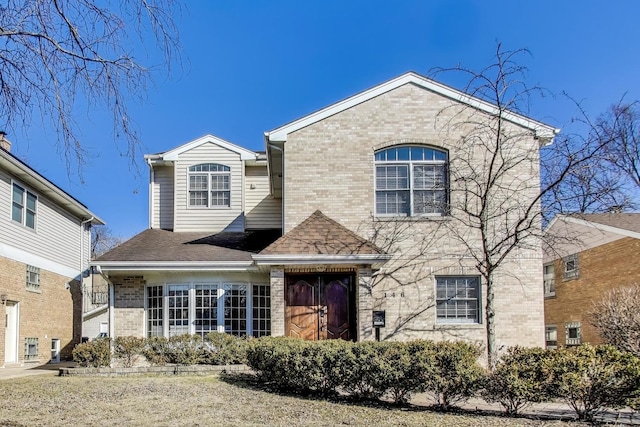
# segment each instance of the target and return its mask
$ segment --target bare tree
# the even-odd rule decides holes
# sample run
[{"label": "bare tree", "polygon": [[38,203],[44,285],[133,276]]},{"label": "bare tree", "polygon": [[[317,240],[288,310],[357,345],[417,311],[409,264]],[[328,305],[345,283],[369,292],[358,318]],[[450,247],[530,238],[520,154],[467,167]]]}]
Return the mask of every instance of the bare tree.
[{"label": "bare tree", "polygon": [[636,284],[632,286],[609,290],[602,299],[593,303],[593,307],[589,315],[589,321],[598,331],[605,341],[621,350],[630,352],[640,357],[640,285]]},{"label": "bare tree", "polygon": [[143,96],[153,68],[144,65],[136,54],[153,44],[162,52],[165,65],[169,66],[179,52],[178,35],[173,19],[180,10],[176,0],[125,0],[117,2],[96,2],[89,0],[9,0],[0,5],[0,123],[0,129],[9,130],[30,127],[34,115],[51,121],[56,129],[59,149],[64,155],[68,168],[75,162],[80,170],[88,154],[88,147],[79,134],[80,125],[76,121],[79,97],[85,100],[89,111],[104,109],[112,115],[114,139],[125,139],[125,153],[131,160],[135,158],[139,141],[135,126],[129,112],[129,103]]},{"label": "bare tree", "polygon": [[[494,115],[478,111],[472,107],[454,106],[453,119],[447,119],[443,132],[454,135],[465,135],[451,143],[453,147],[450,151],[450,221],[444,221],[450,235],[465,251],[464,257],[470,258],[486,286],[486,304],[484,308],[488,365],[491,369],[497,361],[496,330],[496,297],[507,280],[518,281],[517,273],[512,270],[523,254],[540,254],[544,211],[542,202],[545,197],[553,200],[554,193],[569,177],[579,175],[580,169],[604,150],[609,140],[588,137],[588,145],[567,137],[557,139],[556,144],[545,147],[546,141],[536,141],[531,130],[516,126],[509,120],[513,113],[527,115],[532,96],[545,93],[540,87],[530,87],[525,84],[526,68],[518,63],[519,55],[528,54],[526,50],[506,51],[498,44],[494,63],[479,72],[458,66],[452,69],[437,69],[436,73],[451,71],[462,73],[469,77],[466,93],[487,101],[496,106]],[[539,180],[539,164],[545,164],[543,184]],[[564,157],[557,159],[557,153],[565,153]],[[453,116],[450,112],[442,117]]]},{"label": "bare tree", "polygon": [[124,242],[125,239],[114,234],[111,229],[106,226],[91,226],[91,257],[93,260]]}]

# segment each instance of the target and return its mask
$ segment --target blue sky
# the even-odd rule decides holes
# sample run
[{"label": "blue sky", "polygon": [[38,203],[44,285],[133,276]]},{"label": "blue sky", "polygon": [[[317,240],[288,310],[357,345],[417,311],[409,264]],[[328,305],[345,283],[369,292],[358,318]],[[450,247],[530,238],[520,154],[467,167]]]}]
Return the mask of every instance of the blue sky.
[{"label": "blue sky", "polygon": [[[509,50],[527,48],[533,55],[521,58],[529,70],[527,83],[541,85],[558,95],[565,92],[581,102],[589,114],[603,112],[626,93],[625,99],[640,99],[640,26],[636,24],[640,11],[639,1],[539,1],[535,2],[466,0],[380,1],[370,0],[274,1],[190,1],[177,19],[183,49],[181,70],[175,69],[170,78],[158,72],[143,104],[130,104],[143,143],[139,174],[115,146],[108,115],[97,111],[88,118],[78,117],[82,139],[93,153],[81,179],[76,173],[69,176],[47,126],[30,127],[7,137],[13,142],[12,152],[78,199],[106,221],[114,233],[128,238],[148,227],[148,177],[142,154],[165,151],[209,133],[250,149],[264,150],[263,131],[267,131],[410,70],[425,74],[435,67],[450,67],[459,64],[478,70],[491,63],[498,40]],[[565,129],[577,110],[561,96],[547,96],[531,105],[532,117]],[[443,74],[437,79],[460,89],[465,84],[458,76]]]}]

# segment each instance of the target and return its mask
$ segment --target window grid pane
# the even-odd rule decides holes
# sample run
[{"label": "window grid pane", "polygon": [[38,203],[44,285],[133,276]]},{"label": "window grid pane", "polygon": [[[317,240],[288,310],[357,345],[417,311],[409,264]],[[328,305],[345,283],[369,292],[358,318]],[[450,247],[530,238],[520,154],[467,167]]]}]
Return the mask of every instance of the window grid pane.
[{"label": "window grid pane", "polygon": [[147,289],[147,337],[163,336],[163,286],[149,286]]},{"label": "window grid pane", "polygon": [[[389,148],[375,153],[376,169],[375,183],[376,191],[376,214],[383,215],[413,215],[436,214],[443,215],[447,213],[448,205],[447,155],[444,151],[426,147],[406,146]],[[395,164],[384,164],[384,162],[392,162]]]},{"label": "window grid pane", "polygon": [[225,287],[224,310],[225,332],[237,336],[245,336],[247,332],[247,312],[246,308],[247,302],[247,291],[245,285],[229,285]]},{"label": "window grid pane", "polygon": [[436,306],[437,320],[446,323],[479,323],[479,281],[477,277],[440,277],[436,279]]},{"label": "window grid pane", "polygon": [[213,332],[217,330],[218,294],[216,285],[196,285],[195,290],[195,333],[204,338],[209,332]]},{"label": "window grid pane", "polygon": [[24,361],[31,360],[38,360],[38,337],[27,337],[25,340]]},{"label": "window grid pane", "polygon": [[32,265],[26,265],[26,288],[29,290],[38,291],[40,288],[40,284],[39,280],[40,270],[38,267],[30,266]]},{"label": "window grid pane", "polygon": [[270,295],[270,286],[260,285],[254,285],[252,298],[253,304],[253,312],[252,321],[253,325],[252,332],[254,337],[269,336],[271,332],[271,318]]},{"label": "window grid pane", "polygon": [[188,293],[189,289],[189,285],[169,285],[168,298],[168,321],[169,337],[184,334],[189,332],[189,298]]}]

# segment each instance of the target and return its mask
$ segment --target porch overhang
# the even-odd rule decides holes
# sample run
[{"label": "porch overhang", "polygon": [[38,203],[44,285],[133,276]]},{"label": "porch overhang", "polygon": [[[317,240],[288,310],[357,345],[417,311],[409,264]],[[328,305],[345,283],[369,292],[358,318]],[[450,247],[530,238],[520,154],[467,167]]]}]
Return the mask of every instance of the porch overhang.
[{"label": "porch overhang", "polygon": [[258,271],[257,266],[251,261],[243,261],[211,262],[200,261],[196,262],[169,262],[165,261],[149,262],[142,263],[134,261],[121,261],[119,262],[91,262],[91,265],[96,267],[105,274],[118,273],[122,274],[126,273],[149,272],[161,271],[164,272],[191,272],[196,271],[201,272],[236,271],[241,272],[254,271]]},{"label": "porch overhang", "polygon": [[253,258],[257,266],[288,265],[346,265],[370,265],[374,268],[379,268],[390,259],[394,256],[390,254],[362,254],[334,255],[316,254],[312,255],[292,254],[275,254],[269,255],[255,254]]}]

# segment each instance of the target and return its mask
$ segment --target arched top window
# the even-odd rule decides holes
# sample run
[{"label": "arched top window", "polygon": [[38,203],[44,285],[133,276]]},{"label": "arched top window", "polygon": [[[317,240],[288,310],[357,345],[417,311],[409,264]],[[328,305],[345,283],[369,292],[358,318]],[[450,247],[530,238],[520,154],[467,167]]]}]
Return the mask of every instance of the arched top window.
[{"label": "arched top window", "polygon": [[189,167],[189,172],[229,172],[231,167],[215,163],[203,163],[205,164],[200,164]]},{"label": "arched top window", "polygon": [[426,146],[398,146],[380,150],[375,153],[375,208],[377,216],[402,216],[445,215],[448,211],[448,155],[446,151]]},{"label": "arched top window", "polygon": [[214,163],[205,163],[191,166],[190,165],[188,176],[189,193],[188,206],[194,208],[219,208],[230,207],[230,167],[225,165]]}]

